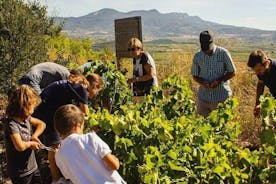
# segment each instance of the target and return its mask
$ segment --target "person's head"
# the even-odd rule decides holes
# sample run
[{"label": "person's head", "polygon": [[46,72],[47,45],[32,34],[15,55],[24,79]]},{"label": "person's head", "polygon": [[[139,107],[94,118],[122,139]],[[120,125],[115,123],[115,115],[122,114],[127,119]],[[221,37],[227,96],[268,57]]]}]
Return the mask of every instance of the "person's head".
[{"label": "person's head", "polygon": [[214,39],[214,35],[213,31],[209,30],[205,30],[207,31],[202,31],[200,34],[199,38],[201,49],[204,53],[208,55],[212,55],[213,54],[214,46],[214,42],[213,44]]},{"label": "person's head", "polygon": [[54,126],[61,136],[61,137],[65,137],[71,134],[72,133],[82,133],[83,129],[84,121],[84,115],[82,111],[76,106],[72,104],[68,104],[60,107],[56,110],[54,117]]},{"label": "person's head", "polygon": [[270,64],[270,62],[267,56],[264,51],[259,50],[255,50],[250,54],[247,65],[248,67],[252,68],[253,71],[258,75],[263,75],[268,71]]},{"label": "person's head", "polygon": [[138,38],[131,38],[128,42],[128,50],[130,53],[131,57],[136,58],[140,57],[141,53],[143,49],[143,46],[141,42]]},{"label": "person's head", "polygon": [[71,70],[70,75],[68,77],[68,81],[72,83],[73,84],[77,84],[77,83],[81,85],[82,85],[83,88],[88,89],[89,85],[89,83],[84,75],[81,74],[81,72],[79,72],[76,70]]},{"label": "person's head", "polygon": [[88,92],[88,96],[89,98],[93,98],[93,97],[97,96],[98,92],[102,90],[104,86],[104,83],[101,77],[97,74],[91,73],[93,74],[88,74],[86,77],[86,78],[89,83]]},{"label": "person's head", "polygon": [[27,85],[19,85],[21,86],[13,87],[8,93],[8,104],[6,109],[6,113],[8,117],[10,117],[19,118],[23,120],[30,116],[33,113],[35,108],[40,104],[41,100],[39,96],[36,92],[34,92],[36,91]]}]

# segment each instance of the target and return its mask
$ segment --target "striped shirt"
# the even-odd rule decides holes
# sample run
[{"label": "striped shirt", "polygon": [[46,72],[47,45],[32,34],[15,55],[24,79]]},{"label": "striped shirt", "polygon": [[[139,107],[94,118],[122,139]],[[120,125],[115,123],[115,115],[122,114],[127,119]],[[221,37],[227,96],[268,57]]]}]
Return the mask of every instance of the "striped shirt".
[{"label": "striped shirt", "polygon": [[[233,62],[229,52],[225,49],[216,45],[214,48],[214,54],[210,56],[207,55],[201,50],[196,53],[193,59],[193,63],[191,69],[191,74],[196,77],[199,77],[203,79],[207,82],[211,82],[222,77],[229,72],[235,72],[236,70]],[[217,88],[211,89],[207,89],[202,86],[199,87],[198,94],[198,98],[206,102],[221,102],[225,101],[228,97],[232,95],[232,92],[230,88],[230,81],[228,80],[225,82],[221,82]]]}]

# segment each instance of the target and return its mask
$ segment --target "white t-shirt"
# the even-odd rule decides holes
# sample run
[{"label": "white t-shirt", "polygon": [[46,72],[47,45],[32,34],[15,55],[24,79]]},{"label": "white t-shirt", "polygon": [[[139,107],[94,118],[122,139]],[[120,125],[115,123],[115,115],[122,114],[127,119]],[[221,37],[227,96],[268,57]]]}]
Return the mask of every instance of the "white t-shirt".
[{"label": "white t-shirt", "polygon": [[120,184],[125,182],[123,180],[117,171],[110,171],[104,164],[103,160],[102,160],[104,156],[111,152],[109,147],[97,134],[93,132],[86,134],[72,134],[64,139],[59,150],[55,156],[56,163],[65,178],[65,179],[69,179],[75,184]]}]

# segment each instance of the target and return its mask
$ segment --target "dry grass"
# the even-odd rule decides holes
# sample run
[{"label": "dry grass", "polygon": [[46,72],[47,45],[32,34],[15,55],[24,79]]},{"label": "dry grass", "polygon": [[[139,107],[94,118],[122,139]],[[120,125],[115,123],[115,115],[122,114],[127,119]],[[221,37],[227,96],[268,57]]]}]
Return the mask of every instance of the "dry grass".
[{"label": "dry grass", "polygon": [[[260,120],[255,119],[253,115],[253,109],[255,102],[255,88],[257,78],[256,77],[247,66],[245,61],[234,61],[235,65],[237,69],[236,75],[231,81],[231,88],[233,91],[233,97],[237,98],[239,102],[236,117],[236,121],[241,123],[242,129],[242,133],[240,137],[242,141],[247,141],[254,145],[259,145],[259,134],[261,129],[261,124]],[[169,60],[170,64],[162,65],[157,65],[158,76],[161,82],[165,78],[170,74],[176,74],[183,77],[189,81],[194,92],[196,99],[196,93],[198,86],[192,79],[190,74],[191,66],[193,55],[192,53],[183,53],[185,54],[177,53],[172,53]]]},{"label": "dry grass", "polygon": [[[242,130],[242,134],[240,136],[241,141],[245,142],[249,142],[251,145],[255,146],[260,144],[259,136],[261,129],[261,123],[259,119],[255,119],[253,115],[253,109],[255,102],[255,95],[256,83],[257,79],[255,75],[247,66],[245,60],[237,60],[237,55],[234,61],[237,70],[236,75],[231,81],[231,88],[233,91],[233,97],[238,98],[239,104],[236,115],[236,121],[241,123]],[[169,52],[164,59],[156,62],[157,72],[159,83],[160,83],[169,76],[175,74],[184,78],[190,82],[192,90],[194,92],[196,100],[196,93],[198,86],[192,79],[191,74],[190,76],[191,65],[194,53],[190,52]],[[129,59],[123,61],[123,66],[127,68],[128,71],[132,71],[131,61]],[[131,77],[131,72],[128,72],[128,77]]]},{"label": "dry grass", "polygon": [[[255,93],[256,77],[249,69],[246,65],[246,61],[237,55],[235,55],[234,60],[237,70],[236,75],[231,81],[231,87],[233,91],[233,96],[239,100],[239,105],[237,111],[236,117],[236,121],[241,123],[242,129],[242,133],[239,140],[248,142],[255,146],[259,144],[259,136],[261,128],[260,124],[261,124],[260,120],[256,120],[253,116],[253,107],[255,103]],[[194,53],[193,49],[189,48],[184,53],[182,49],[169,50],[162,54],[166,56],[156,61],[157,72],[159,83],[160,83],[169,76],[175,74],[180,76],[188,80],[191,85],[192,91],[194,91],[195,97],[196,100],[196,93],[198,86],[192,79],[190,72],[191,65]],[[0,183],[8,183],[6,176],[3,175],[5,167],[5,163],[3,153],[3,135],[0,130],[0,140],[1,142],[0,147],[1,161],[1,168]],[[127,77],[132,77],[132,64],[131,59],[125,59],[121,65],[128,70]],[[6,98],[0,95],[0,117],[2,117],[4,113],[4,109],[6,105]],[[150,51],[154,58],[157,53]],[[2,130],[1,121],[0,123],[0,127]]]}]

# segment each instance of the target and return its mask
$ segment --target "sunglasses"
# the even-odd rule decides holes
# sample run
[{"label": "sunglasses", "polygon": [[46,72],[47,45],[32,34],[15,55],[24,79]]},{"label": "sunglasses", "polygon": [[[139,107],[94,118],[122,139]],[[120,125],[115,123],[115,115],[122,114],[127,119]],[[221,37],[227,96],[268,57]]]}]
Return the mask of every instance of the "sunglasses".
[{"label": "sunglasses", "polygon": [[135,51],[141,49],[138,47],[134,47],[136,48],[128,48],[128,51]]}]

